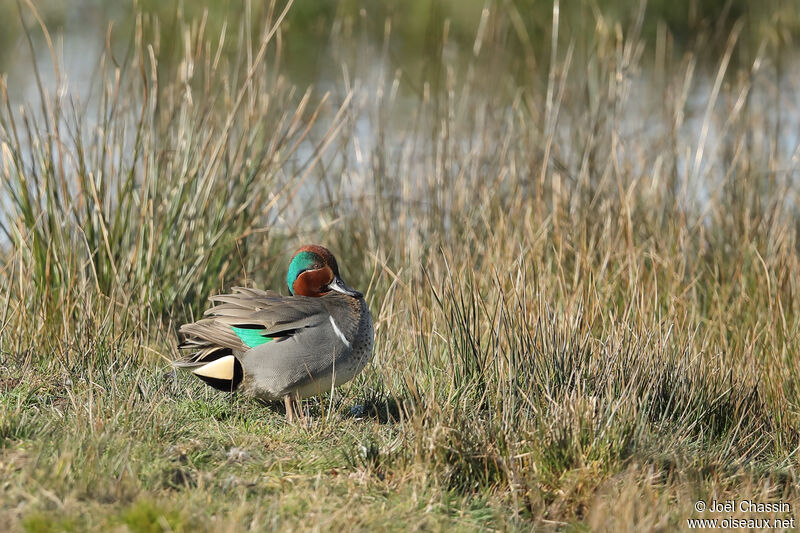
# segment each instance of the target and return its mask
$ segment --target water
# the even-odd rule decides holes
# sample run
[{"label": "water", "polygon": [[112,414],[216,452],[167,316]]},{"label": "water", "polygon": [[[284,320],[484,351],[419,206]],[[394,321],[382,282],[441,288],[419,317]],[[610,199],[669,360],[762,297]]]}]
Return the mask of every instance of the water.
[{"label": "water", "polygon": [[[785,66],[779,81],[772,64],[765,59],[752,68],[752,87],[743,93],[730,67],[716,103],[707,114],[709,98],[714,91],[717,64],[696,65],[680,115],[670,116],[664,105],[665,97],[675,98],[675,92],[682,90],[679,77],[670,80],[671,87],[661,86],[650,66],[621,78],[617,111],[600,110],[614,119],[616,164],[643,178],[648,185],[664,179],[662,153],[673,150],[679,156],[674,170],[685,202],[702,204],[715,196],[721,183],[729,178],[721,152],[730,148],[730,135],[743,113],[754,111],[762,117],[764,126],[751,132],[749,144],[757,153],[770,154],[754,172],[775,174],[780,183],[797,182],[800,150],[800,62],[784,60]],[[317,96],[330,90],[332,105],[317,127],[324,132],[339,104],[352,92],[346,127],[349,134],[345,147],[334,143],[321,160],[322,167],[341,169],[340,184],[349,195],[372,194],[367,185],[375,182],[373,155],[380,146],[398,166],[387,170],[400,175],[407,184],[398,193],[404,201],[436,171],[437,148],[426,135],[410,140],[412,121],[431,119],[425,116],[415,118],[414,114],[431,108],[419,103],[427,89],[408,81],[420,72],[395,78],[397,66],[405,61],[374,38],[351,31],[349,40],[340,27],[336,38],[306,44],[321,66],[310,72],[301,68],[308,56],[283,57],[284,69],[302,85],[304,79],[313,82]],[[23,33],[8,43],[0,69],[4,73],[15,114],[21,105],[29,105],[36,120],[41,120],[34,56],[45,92],[59,95],[62,105],[75,100],[88,108],[86,117],[94,117],[100,88],[97,78],[100,58],[111,46],[114,56],[123,57],[133,23],[130,12],[85,0],[78,6],[65,9],[59,26],[52,34],[61,77],[56,75],[47,41],[34,26],[32,55]],[[579,96],[567,93],[555,129],[555,145],[551,153],[572,174],[580,170],[583,154],[578,138],[586,132],[587,111]],[[504,102],[494,95],[505,90],[506,77],[492,78],[496,71],[489,66],[486,72],[477,72],[474,86],[484,91],[489,113],[502,117],[513,115],[511,99]],[[480,130],[466,135],[467,126],[459,130],[455,148],[463,154],[493,152],[498,138],[485,138]],[[461,108],[456,100],[454,122],[485,124],[487,109]],[[459,70],[460,57],[470,59],[473,47],[451,41],[445,49],[448,65]],[[298,168],[311,159],[316,145],[308,140],[302,144],[292,164]],[[295,201],[300,212],[316,185],[309,179]],[[107,42],[107,20],[116,20],[112,40]],[[573,73],[585,68],[575,60],[570,68]],[[229,29],[228,42],[236,41],[235,31]],[[88,131],[98,125],[89,118]],[[546,90],[542,87],[528,86],[525,90]],[[289,33],[284,40],[301,40]],[[463,117],[464,113],[476,113],[476,117]],[[455,87],[454,99],[462,96]],[[504,127],[495,125],[500,134]]]}]

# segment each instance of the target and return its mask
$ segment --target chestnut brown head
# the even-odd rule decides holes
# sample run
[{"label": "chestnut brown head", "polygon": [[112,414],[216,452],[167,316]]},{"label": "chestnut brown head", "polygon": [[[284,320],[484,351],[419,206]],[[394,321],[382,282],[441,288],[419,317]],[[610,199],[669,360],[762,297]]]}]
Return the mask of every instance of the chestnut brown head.
[{"label": "chestnut brown head", "polygon": [[306,296],[319,297],[331,291],[335,291],[358,299],[364,295],[346,285],[340,276],[337,262],[332,253],[326,248],[316,245],[306,245],[298,249],[295,253],[290,263],[287,275],[287,283],[290,293],[297,296]]}]

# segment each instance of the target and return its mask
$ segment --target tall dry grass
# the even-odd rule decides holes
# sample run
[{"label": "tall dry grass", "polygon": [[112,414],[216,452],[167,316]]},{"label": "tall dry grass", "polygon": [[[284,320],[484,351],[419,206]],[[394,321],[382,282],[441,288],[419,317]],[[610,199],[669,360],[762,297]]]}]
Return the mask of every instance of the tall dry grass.
[{"label": "tall dry grass", "polygon": [[[4,246],[2,268],[2,457],[20,456],[3,508],[16,524],[34,529],[49,508],[87,528],[160,519],[174,529],[353,525],[349,516],[334,511],[365,497],[356,525],[363,527],[559,527],[570,524],[602,529],[610,508],[619,510],[623,527],[653,529],[684,527],[695,500],[732,497],[796,502],[798,431],[798,282],[797,111],[786,91],[800,74],[780,70],[786,50],[766,44],[752,57],[738,46],[743,23],[734,24],[720,57],[708,57],[701,44],[679,55],[665,27],[652,47],[641,38],[643,10],[625,27],[594,10],[588,36],[577,39],[562,29],[555,3],[550,50],[543,54],[526,46],[526,23],[514,10],[485,9],[471,50],[461,50],[449,41],[447,24],[436,31],[439,52],[418,74],[391,69],[391,23],[386,21],[384,46],[363,46],[356,21],[346,20],[333,32],[331,58],[342,63],[342,83],[328,92],[294,87],[281,73],[284,7],[272,4],[216,35],[205,34],[205,21],[178,20],[184,55],[176,65],[160,62],[158,20],[140,14],[124,58],[108,53],[98,63],[95,97],[83,100],[40,84],[36,102],[11,102],[3,84],[0,132]],[[305,406],[317,421],[309,430],[282,427],[278,414],[251,402],[230,403],[188,379],[163,373],[174,350],[174,323],[202,310],[206,296],[240,282],[280,288],[288,255],[302,241],[322,242],[335,251],[349,283],[366,291],[376,324],[375,363],[341,395]],[[257,476],[249,489],[270,504],[227,497],[221,447],[265,441],[304,450],[298,459],[271,456],[234,473]],[[275,494],[276,469],[297,471],[298,486]],[[116,512],[87,517],[86,507],[105,498]],[[360,480],[342,495],[338,470]],[[346,415],[353,404],[364,405],[365,421],[354,421]],[[374,500],[380,494],[398,494],[393,511]],[[509,38],[521,42],[522,58],[504,50]],[[167,491],[166,508],[148,502]],[[219,53],[233,39],[238,55]],[[168,459],[147,459],[169,445]]]}]

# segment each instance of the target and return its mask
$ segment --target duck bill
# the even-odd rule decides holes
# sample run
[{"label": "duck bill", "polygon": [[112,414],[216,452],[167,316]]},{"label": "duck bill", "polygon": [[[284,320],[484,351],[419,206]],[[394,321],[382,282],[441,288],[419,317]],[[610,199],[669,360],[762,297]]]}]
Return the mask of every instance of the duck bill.
[{"label": "duck bill", "polygon": [[352,297],[357,298],[363,297],[363,294],[350,287],[337,275],[333,280],[328,286],[329,289]]}]

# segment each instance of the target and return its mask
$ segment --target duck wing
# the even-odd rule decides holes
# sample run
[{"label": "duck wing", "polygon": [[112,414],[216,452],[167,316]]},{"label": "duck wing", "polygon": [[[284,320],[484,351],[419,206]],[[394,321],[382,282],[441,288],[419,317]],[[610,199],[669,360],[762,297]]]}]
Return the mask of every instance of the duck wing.
[{"label": "duck wing", "polygon": [[184,340],[178,347],[192,352],[185,359],[175,362],[175,366],[193,368],[234,352],[242,353],[267,342],[281,342],[294,336],[302,329],[318,325],[329,319],[327,309],[319,298],[299,296],[282,296],[276,292],[235,286],[233,293],[212,296],[210,300],[216,304],[204,313],[205,318],[193,323],[185,324],[178,330]]}]

